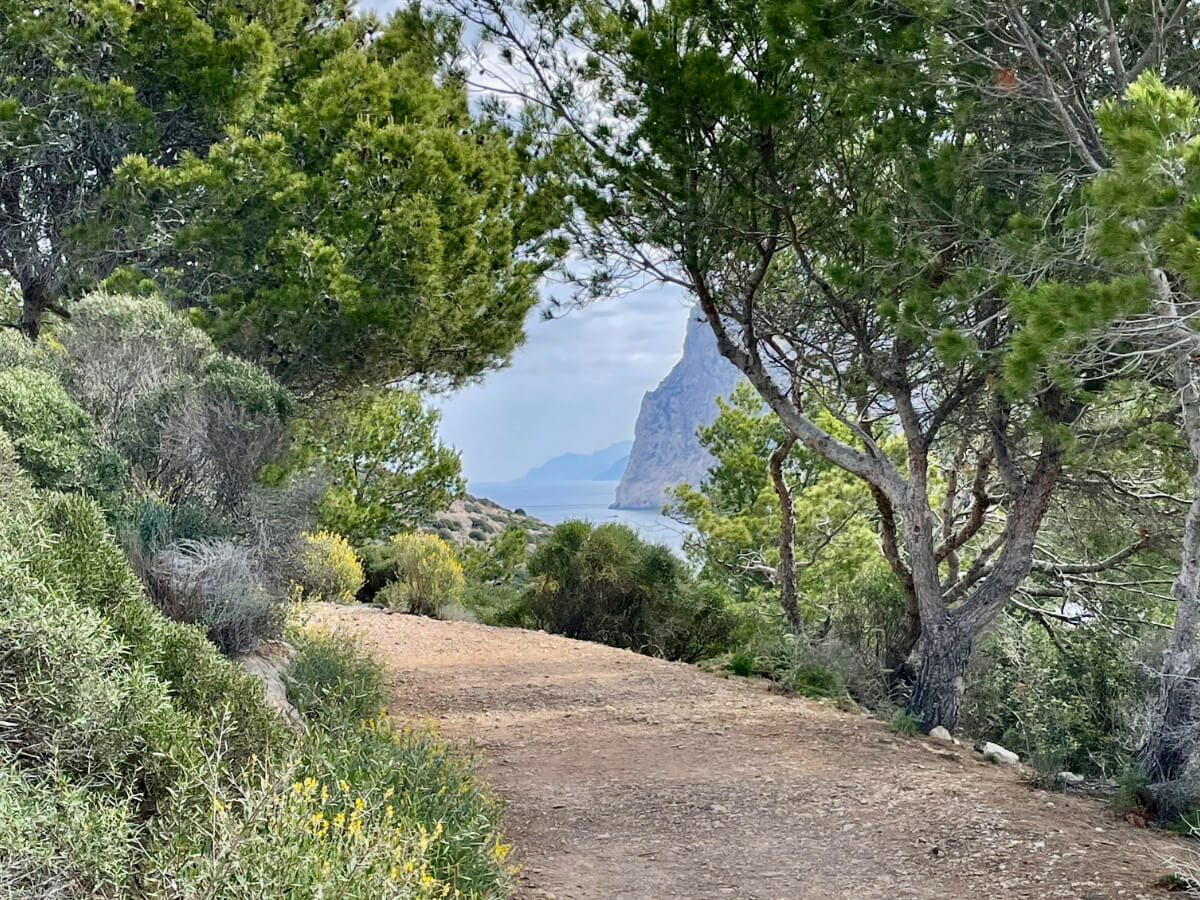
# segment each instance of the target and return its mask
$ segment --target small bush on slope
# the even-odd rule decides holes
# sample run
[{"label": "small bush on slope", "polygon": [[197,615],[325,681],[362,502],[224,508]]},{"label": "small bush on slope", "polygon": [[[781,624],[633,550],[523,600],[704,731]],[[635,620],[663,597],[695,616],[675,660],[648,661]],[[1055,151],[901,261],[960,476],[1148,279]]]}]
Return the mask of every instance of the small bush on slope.
[{"label": "small bush on slope", "polygon": [[159,606],[171,619],[202,626],[210,640],[226,653],[241,653],[253,649],[261,639],[277,638],[281,635],[285,617],[283,598],[272,595],[262,580],[258,561],[250,550],[230,541],[181,541],[155,554],[150,564],[150,586]]},{"label": "small bush on slope", "polygon": [[296,631],[290,638],[298,653],[287,670],[288,698],[305,717],[326,727],[334,727],[341,723],[365,721],[379,714],[385,699],[384,671],[381,664],[368,653],[355,636],[313,627]]},{"label": "small bush on slope", "polygon": [[389,579],[376,596],[393,610],[422,615],[437,616],[442,606],[458,600],[465,583],[462,567],[450,545],[435,535],[423,533],[395,534],[387,543],[364,554],[364,563],[371,567],[370,581],[377,581],[381,576]]},{"label": "small bush on slope", "polygon": [[8,433],[20,464],[40,487],[67,490],[85,490],[100,496],[106,496],[119,487],[124,477],[124,465],[116,456],[99,446],[90,418],[67,394],[51,373],[20,366],[0,370],[0,426]]},{"label": "small bush on slope", "polygon": [[530,557],[528,568],[535,581],[528,593],[530,610],[535,621],[546,630],[573,638],[594,641],[672,659],[694,661],[722,650],[734,625],[719,587],[693,582],[683,563],[666,548],[644,542],[627,525],[609,524],[594,527],[589,522],[571,521],[558,525]]},{"label": "small bush on slope", "polygon": [[300,554],[300,573],[295,583],[303,599],[316,601],[325,600],[330,602],[351,603],[366,582],[363,566],[348,541],[339,534],[322,531],[315,534],[303,533]]}]

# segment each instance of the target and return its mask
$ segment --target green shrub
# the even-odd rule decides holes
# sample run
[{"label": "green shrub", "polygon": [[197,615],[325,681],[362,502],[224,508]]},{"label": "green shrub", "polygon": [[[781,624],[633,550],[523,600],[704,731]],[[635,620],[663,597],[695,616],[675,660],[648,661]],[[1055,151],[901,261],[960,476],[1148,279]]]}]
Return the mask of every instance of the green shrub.
[{"label": "green shrub", "polygon": [[32,483],[28,475],[18,462],[15,447],[5,431],[0,427],[0,503],[13,503],[29,497],[32,492]]},{"label": "green shrub", "polygon": [[742,650],[734,653],[730,659],[729,664],[730,671],[734,674],[743,677],[747,677],[753,675],[757,668],[757,659],[755,655],[749,652]]},{"label": "green shrub", "polygon": [[129,897],[134,866],[130,864],[138,852],[136,824],[123,796],[74,787],[59,779],[33,777],[9,764],[0,764],[0,889],[7,900],[38,900],[42,898]]},{"label": "green shrub", "polygon": [[360,639],[351,634],[308,627],[291,637],[298,652],[287,669],[288,698],[306,718],[330,727],[340,723],[358,723],[379,715],[385,701],[385,683],[383,665],[367,651]]},{"label": "green shrub", "polygon": [[314,534],[304,533],[300,556],[300,571],[295,583],[304,599],[315,601],[325,600],[330,602],[345,603],[353,602],[365,583],[364,568],[348,541],[340,535],[325,531]]},{"label": "green shrub", "polygon": [[30,576],[27,569],[11,557],[0,559],[0,694],[5,712],[0,718],[0,749],[21,767],[114,787],[126,781],[135,783],[147,767],[157,770],[159,720],[172,714],[165,685],[144,668],[127,665],[123,647],[104,618]]},{"label": "green shrub", "polygon": [[918,732],[920,724],[920,717],[911,713],[901,710],[897,710],[894,714],[889,722],[888,726],[890,731],[910,737],[915,737]]},{"label": "green shrub", "polygon": [[99,447],[92,423],[87,414],[68,395],[52,374],[26,367],[0,369],[0,426],[9,436],[19,462],[38,486],[63,490],[84,490],[104,497],[120,486],[124,477],[124,465],[119,458]]},{"label": "green shrub", "polygon": [[461,599],[462,604],[482,624],[501,627],[536,628],[537,624],[530,609],[527,591],[510,585],[492,585],[472,579],[466,582]]},{"label": "green shrub", "polygon": [[13,329],[0,329],[0,369],[20,367],[53,371],[54,365],[53,357],[48,351],[44,342],[35,345]]},{"label": "green shrub", "polygon": [[531,556],[527,567],[534,581],[529,591],[529,606],[536,623],[545,630],[582,640],[590,640],[673,659],[692,661],[720,651],[726,646],[733,624],[724,596],[716,586],[693,583],[683,563],[665,547],[644,542],[627,525],[609,524],[594,527],[588,522],[573,521],[559,524]]},{"label": "green shrub", "polygon": [[241,793],[220,797],[203,809],[185,808],[170,825],[159,856],[160,885],[152,877],[149,889],[177,896],[233,900],[249,897],[339,897],[345,900],[371,900],[381,897],[422,900],[451,896],[471,900],[499,900],[509,896],[513,875],[504,862],[509,847],[502,843],[497,802],[476,778],[475,761],[461,757],[446,743],[424,730],[396,730],[385,720],[372,720],[348,729],[314,730],[285,777],[268,771]]},{"label": "green shrub", "polygon": [[[144,590],[112,537],[99,507],[92,501],[76,495],[48,494],[41,498],[37,518],[54,537],[50,540],[39,540],[34,536],[15,535],[18,547],[38,546],[40,552],[24,555],[31,572],[64,595],[103,616],[128,649],[129,661],[152,672],[165,683],[176,706],[205,724],[200,730],[203,737],[211,736],[217,723],[225,722],[232,731],[230,755],[245,761],[285,742],[285,731],[277,715],[265,702],[262,682],[225,658],[198,628],[166,620],[145,596]],[[5,524],[15,528],[21,519],[8,517]]]},{"label": "green shrub", "polygon": [[450,545],[435,535],[423,533],[397,534],[387,542],[387,560],[394,579],[381,590],[378,596],[389,608],[414,614],[436,616],[443,604],[457,600],[465,584],[462,567]]},{"label": "green shrub", "polygon": [[1130,768],[1117,778],[1117,788],[1111,800],[1113,811],[1119,816],[1131,811],[1143,811],[1153,806],[1148,790],[1150,786],[1150,781],[1135,768]]}]

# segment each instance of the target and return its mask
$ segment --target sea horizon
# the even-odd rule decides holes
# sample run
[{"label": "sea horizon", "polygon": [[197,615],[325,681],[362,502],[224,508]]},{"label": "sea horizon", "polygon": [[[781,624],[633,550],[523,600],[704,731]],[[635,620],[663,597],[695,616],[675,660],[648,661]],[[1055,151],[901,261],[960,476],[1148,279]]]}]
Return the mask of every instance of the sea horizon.
[{"label": "sea horizon", "polygon": [[487,499],[511,510],[520,509],[529,515],[553,525],[572,519],[583,519],[594,523],[619,522],[629,525],[645,540],[666,545],[678,553],[682,552],[684,538],[688,528],[652,509],[611,509],[618,481],[588,481],[518,482],[470,482],[467,491],[474,496]]}]

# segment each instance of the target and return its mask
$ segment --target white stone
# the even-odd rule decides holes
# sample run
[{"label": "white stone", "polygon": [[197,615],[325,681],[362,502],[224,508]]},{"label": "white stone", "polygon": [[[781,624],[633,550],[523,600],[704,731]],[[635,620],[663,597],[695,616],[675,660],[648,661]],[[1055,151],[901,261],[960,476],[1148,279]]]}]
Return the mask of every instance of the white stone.
[{"label": "white stone", "polygon": [[939,725],[930,730],[929,735],[930,738],[942,741],[949,743],[953,742],[953,738],[951,734],[944,726]]},{"label": "white stone", "polygon": [[993,759],[997,762],[1008,765],[1016,765],[1019,761],[1019,756],[1015,753],[1007,749],[1000,745],[990,742],[984,742],[979,749],[985,758],[989,758]]}]

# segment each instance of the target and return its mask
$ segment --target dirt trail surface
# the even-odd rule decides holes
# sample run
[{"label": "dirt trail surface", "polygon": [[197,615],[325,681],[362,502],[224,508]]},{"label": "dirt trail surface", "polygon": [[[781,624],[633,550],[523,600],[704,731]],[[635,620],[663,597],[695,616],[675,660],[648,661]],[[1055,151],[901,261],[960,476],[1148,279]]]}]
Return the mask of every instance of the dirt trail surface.
[{"label": "dirt trail surface", "polygon": [[605,900],[612,898],[780,900],[847,898],[1159,898],[1171,896],[1153,884],[1170,870],[1164,859],[1189,853],[1183,839],[1126,825],[1091,800],[1030,790],[1018,771],[984,762],[972,749],[895,736],[874,720],[768,692],[762,684],[710,675],[688,666],[544,634],[395,615],[363,607],[323,607],[320,618],[362,632],[384,655],[394,692],[392,715],[407,719],[433,719],[448,737],[473,742],[485,751],[485,773],[509,804],[505,821],[523,867],[522,899]]}]

